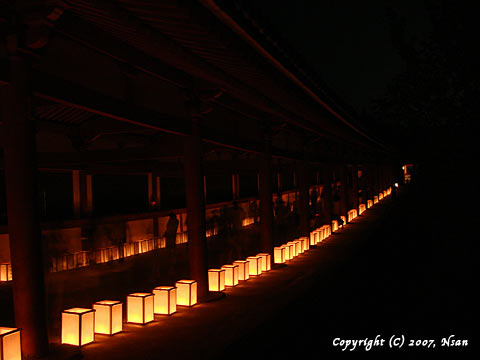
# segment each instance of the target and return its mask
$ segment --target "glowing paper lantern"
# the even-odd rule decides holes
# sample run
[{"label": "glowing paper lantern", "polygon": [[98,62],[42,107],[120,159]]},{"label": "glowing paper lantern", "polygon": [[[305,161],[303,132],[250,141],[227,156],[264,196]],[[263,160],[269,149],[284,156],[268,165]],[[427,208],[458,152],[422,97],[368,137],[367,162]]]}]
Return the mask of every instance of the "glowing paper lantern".
[{"label": "glowing paper lantern", "polygon": [[223,291],[225,288],[225,270],[223,269],[209,269],[208,271],[209,291]]},{"label": "glowing paper lantern", "polygon": [[62,312],[62,323],[61,340],[62,344],[68,344],[78,346],[82,346],[94,342],[95,320],[95,309],[77,308],[71,308]]},{"label": "glowing paper lantern", "polygon": [[383,194],[381,191],[378,196],[378,199],[379,201],[383,199]]},{"label": "glowing paper lantern", "polygon": [[175,313],[176,311],[177,292],[177,288],[172,286],[160,286],[153,289],[154,299],[154,314],[160,314],[169,315]]},{"label": "glowing paper lantern", "polygon": [[154,320],[154,295],[151,293],[132,293],[127,296],[127,322],[131,323],[140,324],[145,324],[150,322]]},{"label": "glowing paper lantern", "polygon": [[239,269],[238,265],[225,265],[221,267],[225,272],[225,285],[228,286],[234,286],[238,285],[239,273]]},{"label": "glowing paper lantern", "polygon": [[240,281],[244,281],[249,279],[249,262],[245,260],[238,260],[233,262],[234,265],[238,265],[239,269],[239,279]]},{"label": "glowing paper lantern", "polygon": [[314,231],[310,232],[310,238],[309,236],[310,241],[310,245],[312,246],[316,245],[315,236],[315,234],[316,230],[312,230]]},{"label": "glowing paper lantern", "polygon": [[347,220],[345,216],[340,216],[340,217],[343,222],[343,223],[342,227],[346,225],[347,224]]},{"label": "glowing paper lantern", "polygon": [[16,328],[4,327],[0,327],[0,360],[22,360],[21,347],[21,338],[20,329]]},{"label": "glowing paper lantern", "polygon": [[280,248],[283,248],[285,252],[285,261],[291,260],[292,258],[290,252],[290,246],[286,244],[282,245],[281,244]]},{"label": "glowing paper lantern", "polygon": [[259,256],[262,258],[262,272],[265,271],[270,271],[271,269],[271,255],[267,253],[260,253],[256,255]]},{"label": "glowing paper lantern", "polygon": [[383,192],[383,197],[385,198],[387,196],[387,192],[385,189]]},{"label": "glowing paper lantern", "polygon": [[250,276],[257,276],[261,274],[262,272],[262,258],[259,256],[249,256],[251,257],[247,257],[247,261],[249,261],[249,272]]},{"label": "glowing paper lantern", "polygon": [[373,201],[371,200],[367,200],[367,208],[369,208],[373,206]]},{"label": "glowing paper lantern", "polygon": [[310,246],[309,239],[308,237],[300,237],[299,240],[302,241],[303,245],[303,250],[305,251],[309,250]]},{"label": "glowing paper lantern", "polygon": [[286,260],[285,255],[285,247],[274,247],[274,263],[276,264],[285,263]]},{"label": "glowing paper lantern", "polygon": [[350,211],[349,209],[347,216],[348,214],[348,222],[349,222],[356,218],[357,216],[357,210],[355,209],[351,209]]},{"label": "glowing paper lantern", "polygon": [[1,264],[0,265],[0,281],[11,281],[12,279],[12,268],[10,263],[3,263]]},{"label": "glowing paper lantern", "polygon": [[337,220],[333,220],[332,222],[332,226],[333,232],[334,232],[338,231],[339,227],[338,225],[338,221]]},{"label": "glowing paper lantern", "polygon": [[194,306],[197,302],[197,282],[194,280],[180,280],[176,282],[177,292],[177,305],[184,306]]},{"label": "glowing paper lantern", "polygon": [[95,333],[110,335],[113,335],[122,331],[123,329],[123,304],[119,301],[103,300],[93,304],[93,308],[95,311]]},{"label": "glowing paper lantern", "polygon": [[366,205],[364,204],[359,204],[359,210],[358,212],[360,216],[363,212],[367,211],[366,210]]},{"label": "glowing paper lantern", "polygon": [[298,244],[293,241],[291,241],[287,243],[287,245],[291,245],[293,248],[293,257],[294,257],[298,256],[299,252],[299,244]]},{"label": "glowing paper lantern", "polygon": [[374,204],[378,203],[379,199],[378,196],[374,196],[373,204]]}]

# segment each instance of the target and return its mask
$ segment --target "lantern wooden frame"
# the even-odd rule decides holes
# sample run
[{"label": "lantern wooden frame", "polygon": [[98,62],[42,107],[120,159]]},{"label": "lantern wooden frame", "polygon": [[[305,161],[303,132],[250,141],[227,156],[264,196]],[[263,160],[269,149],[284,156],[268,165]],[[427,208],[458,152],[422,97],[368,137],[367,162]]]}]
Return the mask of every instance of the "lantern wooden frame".
[{"label": "lantern wooden frame", "polygon": [[233,287],[238,285],[239,279],[239,266],[234,264],[230,265],[226,265],[222,266],[222,268],[225,272],[225,286],[228,286]]},{"label": "lantern wooden frame", "polygon": [[243,260],[237,260],[233,262],[234,265],[238,265],[239,267],[239,281],[243,281],[248,280],[250,276],[249,269],[249,261]]},{"label": "lantern wooden frame", "polygon": [[197,302],[197,282],[194,280],[180,280],[176,282],[177,292],[177,306],[186,306],[190,307],[195,305]]},{"label": "lantern wooden frame", "polygon": [[154,295],[154,314],[170,315],[176,312],[177,288],[172,286],[159,286],[154,288],[152,292]]},{"label": "lantern wooden frame", "polygon": [[258,256],[249,256],[251,257],[247,257],[247,259],[249,262],[249,275],[252,276],[257,276],[261,275],[262,271],[262,258]]},{"label": "lantern wooden frame", "polygon": [[0,360],[22,360],[21,337],[21,330],[18,328],[0,327]]},{"label": "lantern wooden frame", "polygon": [[80,347],[94,342],[95,338],[95,309],[77,308],[70,308],[62,312],[62,323],[61,344],[68,344]]},{"label": "lantern wooden frame", "polygon": [[[95,311],[95,333],[107,335],[114,335],[123,331],[123,303],[119,301],[105,300],[94,303],[92,307]],[[103,321],[107,321],[108,325],[104,327]],[[108,327],[108,331],[104,329]]]},{"label": "lantern wooden frame", "polygon": [[[134,293],[127,295],[127,322],[130,323],[143,325],[154,321],[154,297],[153,293]],[[139,310],[141,313],[141,318],[137,315]]]},{"label": "lantern wooden frame", "polygon": [[208,272],[208,277],[209,291],[221,291],[225,290],[225,285],[226,271],[223,269],[209,269]]}]

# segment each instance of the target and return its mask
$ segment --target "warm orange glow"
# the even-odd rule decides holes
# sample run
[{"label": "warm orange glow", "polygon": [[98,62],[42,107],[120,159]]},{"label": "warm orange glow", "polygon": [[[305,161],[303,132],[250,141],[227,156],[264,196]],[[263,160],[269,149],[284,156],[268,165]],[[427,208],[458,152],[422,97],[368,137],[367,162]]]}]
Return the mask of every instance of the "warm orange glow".
[{"label": "warm orange glow", "polygon": [[332,222],[332,226],[333,232],[334,232],[338,231],[339,227],[338,222],[337,220],[333,220]]},{"label": "warm orange glow", "polygon": [[259,256],[251,256],[246,258],[249,263],[249,275],[252,276],[257,276],[261,274],[262,272],[262,258]]},{"label": "warm orange glow", "polygon": [[145,324],[150,322],[154,320],[154,295],[151,293],[134,293],[127,296],[127,322],[131,323],[140,324]]},{"label": "warm orange glow", "polygon": [[228,286],[234,286],[238,285],[239,271],[239,269],[238,265],[225,265],[221,267],[225,272],[225,285]]},{"label": "warm orange glow", "polygon": [[209,291],[223,291],[225,288],[225,270],[223,269],[210,269],[209,268],[208,273]]},{"label": "warm orange glow", "polygon": [[373,206],[373,201],[371,200],[367,200],[367,208],[369,208]]},{"label": "warm orange glow", "polygon": [[290,251],[291,246],[286,244],[279,246],[282,248],[284,248],[285,252],[285,260],[287,261],[292,259],[291,250]]},{"label": "warm orange glow", "polygon": [[387,195],[387,190],[384,190],[383,193],[383,197],[386,197]]},{"label": "warm orange glow", "polygon": [[307,237],[300,237],[299,240],[303,242],[303,247],[304,251],[308,251],[310,248],[309,238]]},{"label": "warm orange glow", "polygon": [[249,279],[249,262],[245,260],[238,260],[233,262],[234,265],[238,265],[239,267],[239,279],[240,281],[244,281]]},{"label": "warm orange glow", "polygon": [[22,360],[21,347],[21,340],[20,329],[16,328],[0,327],[0,360]]},{"label": "warm orange glow", "polygon": [[170,315],[176,312],[177,288],[172,286],[159,286],[154,288],[152,292],[154,295],[154,313],[159,314]]},{"label": "warm orange glow", "polygon": [[357,216],[357,211],[356,209],[353,209],[349,210],[347,214],[348,218],[348,222],[349,222],[356,218]]},{"label": "warm orange glow", "polygon": [[267,253],[260,253],[256,255],[259,256],[262,258],[262,272],[271,270],[271,255]]},{"label": "warm orange glow", "polygon": [[72,308],[62,312],[62,329],[61,340],[62,344],[68,344],[78,346],[82,346],[90,343],[94,341],[95,319],[95,309],[76,308]]},{"label": "warm orange glow", "polygon": [[177,305],[184,306],[194,306],[197,302],[197,282],[194,280],[180,280],[176,282],[177,292]]},{"label": "warm orange glow", "polygon": [[286,251],[285,247],[274,247],[274,263],[276,264],[285,263],[286,260],[285,255],[285,251]]},{"label": "warm orange glow", "polygon": [[95,333],[111,335],[121,332],[123,329],[123,304],[119,301],[103,300],[93,304],[93,308],[95,311]]},{"label": "warm orange glow", "polygon": [[327,225],[323,225],[321,229],[322,229],[323,236],[322,237],[322,241],[324,240],[331,235],[331,226],[326,224]]},{"label": "warm orange glow", "polygon": [[10,263],[1,263],[0,266],[0,281],[11,281],[12,279],[12,268]]},{"label": "warm orange glow", "polygon": [[383,199],[383,193],[379,193],[378,199],[379,201]]},{"label": "warm orange glow", "polygon": [[310,245],[312,246],[316,245],[315,238],[315,234],[316,230],[312,230],[314,231],[310,232]]},{"label": "warm orange glow", "polygon": [[347,220],[345,216],[340,216],[340,217],[343,222],[343,223],[342,227],[346,225],[347,224]]},{"label": "warm orange glow", "polygon": [[360,216],[363,212],[367,211],[366,210],[366,205],[364,204],[359,204],[359,210],[358,212]]},{"label": "warm orange glow", "polygon": [[298,256],[300,252],[299,249],[300,251],[299,243],[294,241],[291,241],[286,244],[289,245],[293,246],[293,257],[294,257]]}]

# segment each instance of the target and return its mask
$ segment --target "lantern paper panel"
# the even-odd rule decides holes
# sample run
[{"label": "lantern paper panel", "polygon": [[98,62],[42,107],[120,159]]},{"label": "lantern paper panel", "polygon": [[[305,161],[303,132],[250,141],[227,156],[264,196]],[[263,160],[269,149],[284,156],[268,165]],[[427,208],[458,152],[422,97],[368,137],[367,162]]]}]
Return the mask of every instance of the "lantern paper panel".
[{"label": "lantern paper panel", "polygon": [[298,244],[293,241],[291,241],[287,243],[287,245],[291,245],[293,248],[293,257],[294,257],[298,256],[299,252],[299,244]]},{"label": "lantern paper panel", "polygon": [[151,293],[132,293],[127,296],[127,322],[131,323],[140,324],[145,324],[150,322],[154,320],[154,295]]},{"label": "lantern paper panel", "polygon": [[249,272],[250,276],[257,276],[261,274],[262,272],[262,258],[258,256],[250,256],[252,257],[247,257],[247,259],[249,262]]},{"label": "lantern paper panel", "polygon": [[271,269],[271,255],[267,253],[260,253],[255,256],[260,256],[262,259],[262,272],[270,271]]},{"label": "lantern paper panel", "polygon": [[234,286],[238,285],[239,273],[239,269],[238,265],[225,265],[221,267],[225,272],[225,285],[228,286]]},{"label": "lantern paper panel", "polygon": [[373,201],[371,200],[367,200],[367,208],[369,208],[373,206]]},{"label": "lantern paper panel", "polygon": [[153,289],[154,299],[154,313],[159,314],[170,315],[176,312],[177,288],[172,286],[159,286]]},{"label": "lantern paper panel", "polygon": [[332,228],[334,232],[338,231],[339,227],[338,225],[338,221],[337,220],[333,220],[332,223]]},{"label": "lantern paper panel", "polygon": [[94,342],[95,320],[95,309],[76,308],[72,308],[62,312],[62,331],[61,338],[62,344],[68,344],[78,346],[82,346]]},{"label": "lantern paper panel", "polygon": [[194,306],[197,302],[197,282],[194,280],[180,280],[176,282],[177,292],[177,305],[184,306]]},{"label": "lantern paper panel", "polygon": [[0,265],[0,281],[11,281],[12,279],[12,268],[10,263],[3,263],[1,264]]},{"label": "lantern paper panel", "polygon": [[316,230],[310,232],[310,238],[309,236],[310,241],[310,245],[312,246],[316,245],[315,238],[315,234]]},{"label": "lantern paper panel", "polygon": [[225,278],[226,274],[224,269],[210,269],[209,268],[208,273],[209,291],[223,291],[225,288]]},{"label": "lantern paper panel", "polygon": [[359,206],[359,210],[358,212],[360,216],[363,212],[367,211],[366,210],[366,205],[364,204],[360,204]]},{"label": "lantern paper panel", "polygon": [[249,262],[245,260],[238,260],[233,262],[234,265],[238,265],[239,267],[239,280],[242,281],[248,280],[250,275],[249,270]]},{"label": "lantern paper panel", "polygon": [[286,259],[285,258],[285,247],[274,247],[274,263],[277,264],[285,263]]},{"label": "lantern paper panel", "polygon": [[110,335],[113,335],[122,331],[123,329],[123,306],[122,302],[118,301],[107,300],[97,301],[94,305],[93,303],[93,308],[95,311],[95,333]]},{"label": "lantern paper panel", "polygon": [[291,260],[290,251],[290,246],[286,244],[284,244],[279,247],[282,248],[283,248],[285,252],[284,253],[285,257],[285,261]]},{"label": "lantern paper panel", "polygon": [[16,328],[4,327],[0,327],[0,360],[22,360],[21,345],[21,334],[20,329]]}]

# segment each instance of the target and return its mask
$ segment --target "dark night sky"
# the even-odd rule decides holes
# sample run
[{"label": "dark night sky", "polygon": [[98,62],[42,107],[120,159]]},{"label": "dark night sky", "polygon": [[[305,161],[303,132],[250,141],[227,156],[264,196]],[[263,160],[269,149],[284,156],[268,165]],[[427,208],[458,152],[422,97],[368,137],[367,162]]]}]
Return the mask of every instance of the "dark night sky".
[{"label": "dark night sky", "polygon": [[386,14],[388,6],[394,9],[407,21],[407,34],[421,40],[427,38],[431,27],[422,1],[397,1],[375,0],[362,1],[342,0],[325,0],[288,2],[264,0],[251,2],[269,22],[272,28],[279,34],[308,62],[330,87],[341,97],[359,111],[364,107],[368,110],[373,97],[381,95],[394,76],[403,71],[403,62],[392,46]]}]

